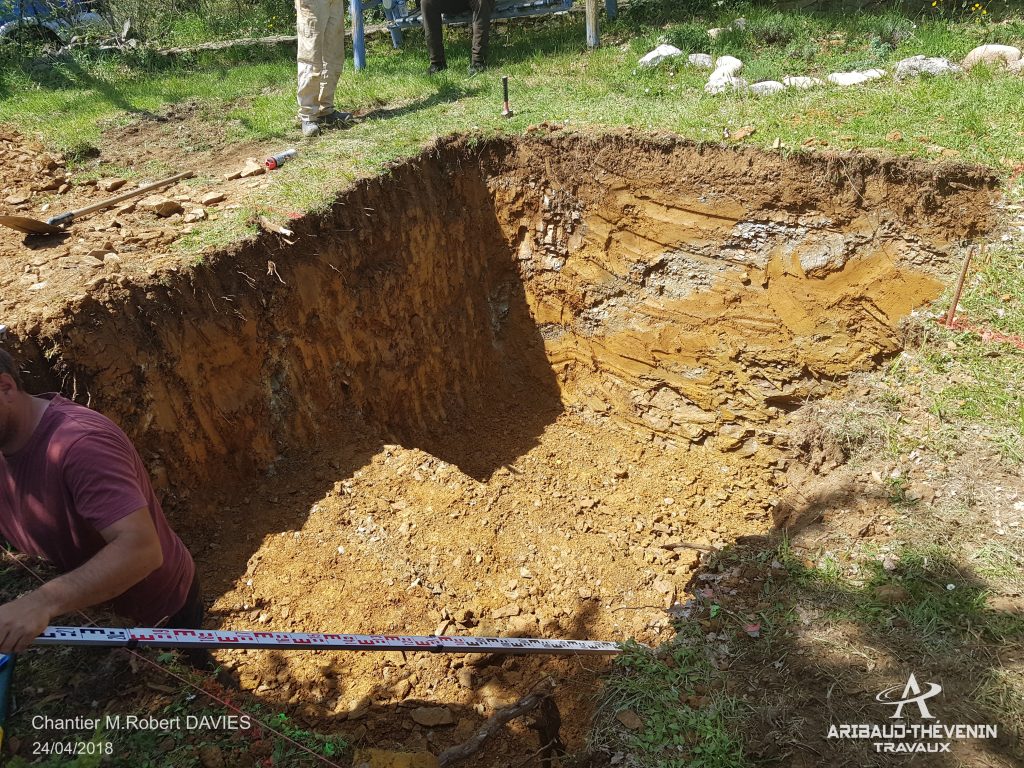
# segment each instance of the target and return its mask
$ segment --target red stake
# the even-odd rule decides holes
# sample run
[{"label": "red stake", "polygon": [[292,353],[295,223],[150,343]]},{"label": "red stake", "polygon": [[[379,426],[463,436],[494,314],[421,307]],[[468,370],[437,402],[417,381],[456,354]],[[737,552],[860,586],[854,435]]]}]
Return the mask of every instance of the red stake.
[{"label": "red stake", "polygon": [[[957,307],[960,299],[965,279],[972,257],[974,250],[974,246],[968,249],[965,259],[958,281],[953,300],[946,316],[945,324],[948,328],[952,326]],[[982,245],[981,252],[984,253],[987,245]]]}]

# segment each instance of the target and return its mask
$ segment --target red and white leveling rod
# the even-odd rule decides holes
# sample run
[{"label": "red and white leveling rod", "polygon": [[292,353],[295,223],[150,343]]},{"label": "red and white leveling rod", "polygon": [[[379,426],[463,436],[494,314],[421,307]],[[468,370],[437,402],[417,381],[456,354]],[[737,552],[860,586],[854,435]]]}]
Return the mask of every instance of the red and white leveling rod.
[{"label": "red and white leveling rod", "polygon": [[617,654],[622,651],[615,643],[600,641],[522,638],[373,635],[244,631],[238,632],[206,630],[144,628],[63,627],[50,626],[35,640],[34,645],[62,645],[79,646],[181,648],[236,648],[357,651],[420,651],[438,653],[494,653],[517,654]]}]

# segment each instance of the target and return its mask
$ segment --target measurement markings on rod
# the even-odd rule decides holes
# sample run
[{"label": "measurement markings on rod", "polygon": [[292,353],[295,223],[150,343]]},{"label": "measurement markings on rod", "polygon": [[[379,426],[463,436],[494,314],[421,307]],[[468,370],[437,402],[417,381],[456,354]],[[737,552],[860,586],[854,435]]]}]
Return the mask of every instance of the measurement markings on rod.
[{"label": "measurement markings on rod", "polygon": [[50,626],[35,641],[34,645],[70,645],[117,647],[200,648],[269,648],[302,650],[415,651],[443,653],[577,654],[616,654],[621,652],[619,646],[613,642],[585,640],[456,636],[359,635],[353,634],[276,632],[143,628],[67,627]]}]

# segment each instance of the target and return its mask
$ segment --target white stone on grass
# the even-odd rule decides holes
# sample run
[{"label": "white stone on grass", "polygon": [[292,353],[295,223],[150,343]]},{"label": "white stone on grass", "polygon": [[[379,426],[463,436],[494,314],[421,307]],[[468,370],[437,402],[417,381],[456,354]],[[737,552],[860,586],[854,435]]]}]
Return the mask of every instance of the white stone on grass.
[{"label": "white stone on grass", "polygon": [[786,87],[782,82],[774,81],[762,81],[752,84],[749,88],[750,92],[759,96],[770,95],[784,91]]},{"label": "white stone on grass", "polygon": [[705,86],[704,90],[710,94],[719,94],[729,90],[742,90],[746,88],[748,84],[746,80],[729,75],[724,75],[718,78],[712,78]]},{"label": "white stone on grass", "polygon": [[977,47],[967,54],[962,63],[964,69],[969,70],[979,64],[986,64],[992,66],[1008,67],[1021,59],[1022,53],[1020,49],[1016,47],[996,44],[990,44]]},{"label": "white stone on grass", "polygon": [[729,75],[735,75],[743,68],[743,62],[737,58],[727,55],[719,57],[715,63],[715,74],[722,73]]},{"label": "white stone on grass", "polygon": [[684,52],[672,45],[663,44],[658,46],[653,50],[648,53],[639,60],[639,67],[651,68],[656,66],[666,59],[681,56]]},{"label": "white stone on grass", "polygon": [[808,89],[815,87],[824,85],[824,81],[816,77],[802,76],[787,76],[783,78],[782,82],[787,88]]},{"label": "white stone on grass", "polygon": [[742,61],[732,56],[721,56],[716,62],[716,67],[705,86],[705,91],[710,94],[717,94],[728,90],[745,88],[748,82],[735,76],[743,67]]},{"label": "white stone on grass", "polygon": [[833,73],[828,75],[827,78],[830,82],[840,86],[849,86],[862,84],[871,80],[877,79],[882,77],[886,74],[885,70],[877,69],[870,69],[872,70]]},{"label": "white stone on grass", "polygon": [[894,76],[897,80],[924,75],[936,76],[946,74],[953,74],[963,72],[960,66],[943,57],[926,57],[922,54],[904,59],[897,63],[894,72]]},{"label": "white stone on grass", "polygon": [[695,53],[688,56],[688,63],[692,66],[703,69],[714,69],[714,65],[712,57],[708,54],[702,53]]}]

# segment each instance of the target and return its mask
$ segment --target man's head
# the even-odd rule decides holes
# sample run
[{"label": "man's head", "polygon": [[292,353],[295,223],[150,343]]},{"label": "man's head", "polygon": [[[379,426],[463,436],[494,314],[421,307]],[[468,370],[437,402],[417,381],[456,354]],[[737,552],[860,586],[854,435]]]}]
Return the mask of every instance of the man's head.
[{"label": "man's head", "polygon": [[6,350],[0,348],[0,376],[7,375],[11,377],[11,382],[17,389],[22,390],[23,386],[20,374],[14,359]]},{"label": "man's head", "polygon": [[16,414],[19,409],[24,409],[25,394],[19,370],[13,358],[7,351],[0,349],[0,446],[4,445],[14,437],[16,426]]}]

